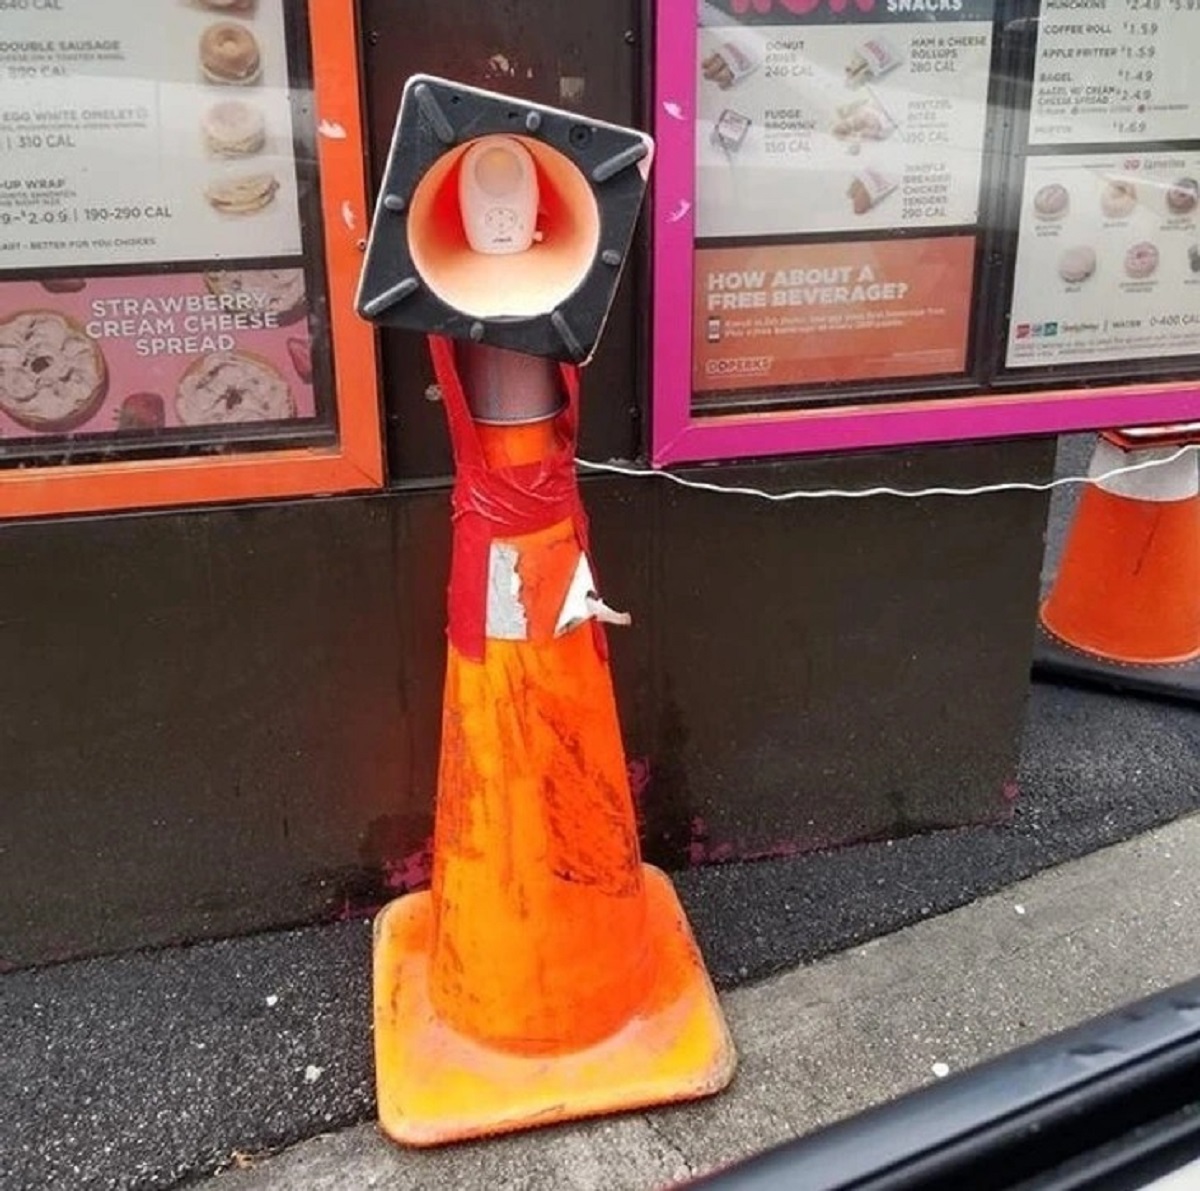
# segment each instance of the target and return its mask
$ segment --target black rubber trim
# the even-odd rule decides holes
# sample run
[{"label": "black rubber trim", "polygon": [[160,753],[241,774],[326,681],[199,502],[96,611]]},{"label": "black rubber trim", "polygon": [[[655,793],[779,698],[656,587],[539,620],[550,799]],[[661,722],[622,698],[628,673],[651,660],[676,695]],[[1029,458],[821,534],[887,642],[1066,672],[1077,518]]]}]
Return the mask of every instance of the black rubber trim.
[{"label": "black rubber trim", "polygon": [[1053,1036],[691,1184],[723,1191],[763,1191],[793,1187],[805,1191],[970,1191],[1064,1191],[1136,1187],[1200,1154],[1200,982],[1199,978],[1061,1034]]}]

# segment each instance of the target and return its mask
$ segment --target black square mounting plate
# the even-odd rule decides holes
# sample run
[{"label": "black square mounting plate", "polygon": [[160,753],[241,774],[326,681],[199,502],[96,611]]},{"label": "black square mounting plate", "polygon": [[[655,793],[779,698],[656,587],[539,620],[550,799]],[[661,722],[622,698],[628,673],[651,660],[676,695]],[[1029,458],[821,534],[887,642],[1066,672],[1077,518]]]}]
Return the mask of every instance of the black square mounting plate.
[{"label": "black square mounting plate", "polygon": [[[593,354],[613,300],[646,191],[654,141],[641,132],[431,76],[417,74],[406,83],[368,243],[356,306],[361,316],[374,324],[466,339],[577,364],[585,363]],[[599,241],[592,264],[575,289],[546,311],[527,316],[480,317],[454,307],[435,293],[415,265],[409,237],[409,207],[421,180],[445,154],[462,151],[469,142],[490,134],[505,134],[535,141],[562,155],[579,171],[594,196],[599,216]]]}]

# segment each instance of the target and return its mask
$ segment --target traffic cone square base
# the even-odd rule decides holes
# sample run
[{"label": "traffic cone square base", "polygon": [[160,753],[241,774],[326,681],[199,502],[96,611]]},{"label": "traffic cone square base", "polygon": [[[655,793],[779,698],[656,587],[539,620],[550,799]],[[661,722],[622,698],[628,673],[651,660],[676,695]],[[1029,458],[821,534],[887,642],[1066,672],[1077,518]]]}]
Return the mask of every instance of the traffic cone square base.
[{"label": "traffic cone square base", "polygon": [[1120,662],[1090,654],[1056,638],[1039,622],[1033,655],[1033,675],[1047,681],[1063,680],[1111,691],[1124,692],[1139,696],[1200,704],[1200,660],[1151,665]]},{"label": "traffic cone square base", "polygon": [[578,1118],[703,1097],[721,1091],[731,1080],[737,1059],[716,996],[675,891],[667,877],[653,866],[644,866],[650,944],[656,949],[656,979],[641,1013],[612,1036],[589,1048],[565,1054],[526,1056],[480,1045],[438,1020],[429,997],[429,962],[432,939],[432,894],[422,893],[399,898],[384,908],[376,919],[374,949],[374,1019],[378,1114],[382,1131],[395,1141],[412,1146],[430,1146]]}]

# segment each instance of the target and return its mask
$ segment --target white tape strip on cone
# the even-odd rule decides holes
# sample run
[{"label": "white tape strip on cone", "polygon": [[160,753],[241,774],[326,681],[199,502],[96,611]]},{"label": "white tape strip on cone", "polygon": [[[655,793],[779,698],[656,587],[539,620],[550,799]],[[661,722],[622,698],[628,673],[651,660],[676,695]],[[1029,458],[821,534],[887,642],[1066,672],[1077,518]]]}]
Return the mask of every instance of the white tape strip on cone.
[{"label": "white tape strip on cone", "polygon": [[1160,465],[1105,478],[1105,474],[1135,464],[1168,460],[1179,452],[1177,447],[1162,447],[1125,451],[1101,437],[1098,443],[1089,468],[1089,478],[1095,481],[1098,488],[1113,495],[1136,501],[1163,503],[1183,501],[1200,496],[1200,464],[1195,451],[1189,451],[1181,456]]}]

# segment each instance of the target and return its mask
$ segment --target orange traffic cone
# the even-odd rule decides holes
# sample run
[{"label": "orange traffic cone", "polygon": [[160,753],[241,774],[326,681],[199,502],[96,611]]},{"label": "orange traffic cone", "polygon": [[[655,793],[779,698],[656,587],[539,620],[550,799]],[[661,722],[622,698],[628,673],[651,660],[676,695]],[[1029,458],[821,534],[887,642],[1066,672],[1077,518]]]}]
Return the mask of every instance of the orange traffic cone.
[{"label": "orange traffic cone", "polygon": [[[718,1003],[675,892],[663,873],[642,864],[610,673],[595,617],[616,618],[594,595],[578,518],[556,515],[537,530],[492,538],[487,638],[476,657],[471,637],[455,632],[453,577],[432,889],[391,903],[377,919],[375,943],[375,1045],[379,1120],[388,1136],[406,1144],[427,1145],[716,1092],[732,1078],[735,1056]],[[575,392],[565,412],[524,425],[485,425],[469,419],[450,348],[435,339],[433,346],[460,472],[460,482],[484,487],[497,477],[540,477],[573,446]],[[495,573],[495,559],[507,559],[502,578]],[[465,526],[456,518],[456,552]]]},{"label": "orange traffic cone", "polygon": [[[1095,482],[1084,488],[1051,593],[1041,609],[1042,623],[1051,635],[1076,648],[1106,660],[1127,664],[1158,665],[1185,662],[1200,656],[1200,473],[1195,450],[1180,454],[1178,446],[1131,447],[1129,439],[1115,433],[1100,437],[1088,474]],[[1116,469],[1161,460],[1168,462],[1115,476],[1107,476]]]}]

